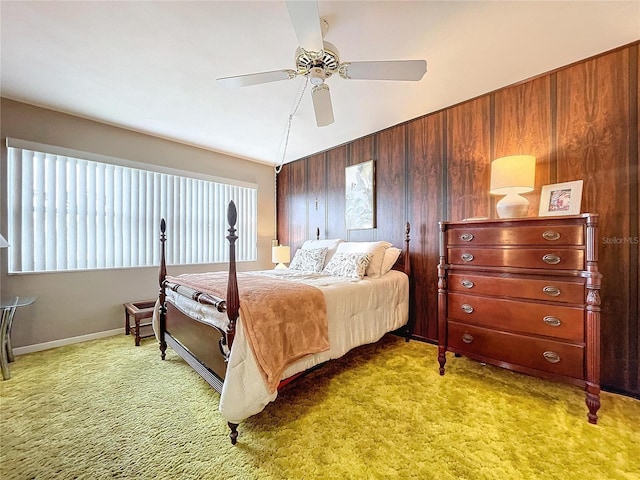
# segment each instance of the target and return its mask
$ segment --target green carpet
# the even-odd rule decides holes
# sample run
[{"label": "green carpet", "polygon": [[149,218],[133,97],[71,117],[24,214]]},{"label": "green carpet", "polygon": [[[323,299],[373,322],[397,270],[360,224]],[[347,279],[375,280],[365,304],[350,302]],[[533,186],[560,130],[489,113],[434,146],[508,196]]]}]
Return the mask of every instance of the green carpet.
[{"label": "green carpet", "polygon": [[125,335],[19,356],[11,366],[12,378],[1,383],[0,479],[15,479],[301,479],[640,479],[640,400],[603,392],[598,426],[587,423],[583,392],[577,387],[544,381],[448,355],[447,374],[440,378],[434,345],[387,336],[378,344],[362,347],[306,376],[284,392],[266,410],[241,424],[238,445],[229,444],[228,430],[217,409],[218,395],[169,348],[166,362],[161,362],[154,339],[143,340],[141,347],[134,347],[133,338]]}]

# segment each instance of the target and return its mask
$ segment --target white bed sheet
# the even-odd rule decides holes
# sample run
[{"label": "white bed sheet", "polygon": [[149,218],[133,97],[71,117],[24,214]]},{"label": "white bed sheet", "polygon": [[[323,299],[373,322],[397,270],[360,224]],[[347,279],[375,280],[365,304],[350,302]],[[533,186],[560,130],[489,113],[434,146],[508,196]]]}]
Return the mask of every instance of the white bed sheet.
[{"label": "white bed sheet", "polygon": [[[326,351],[304,357],[291,365],[285,370],[282,380],[329,360],[341,357],[354,347],[378,341],[385,333],[398,329],[407,323],[409,307],[409,279],[404,273],[392,270],[380,278],[374,279],[365,276],[360,282],[339,277],[289,270],[269,270],[249,273],[301,282],[321,289],[326,300],[330,349]],[[241,318],[239,318],[222,391],[219,408],[222,415],[228,422],[239,423],[245,419],[262,411],[268,403],[276,399],[277,391],[270,394],[259,370],[253,353],[247,342]],[[178,298],[175,292],[168,291],[168,299],[186,313],[219,326],[227,324],[226,314],[221,314],[213,308],[204,307],[184,297]]]}]

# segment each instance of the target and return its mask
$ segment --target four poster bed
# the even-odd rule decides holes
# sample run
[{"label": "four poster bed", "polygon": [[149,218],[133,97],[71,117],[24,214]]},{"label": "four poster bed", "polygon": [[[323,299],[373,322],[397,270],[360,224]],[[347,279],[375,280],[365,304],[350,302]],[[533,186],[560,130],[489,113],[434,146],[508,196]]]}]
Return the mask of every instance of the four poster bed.
[{"label": "four poster bed", "polygon": [[159,275],[160,293],[153,322],[163,361],[168,345],[221,394],[219,410],[229,425],[231,442],[236,444],[238,423],[257,413],[277,397],[277,390],[301,374],[358,346],[378,341],[385,333],[401,330],[409,338],[409,223],[406,227],[404,251],[386,242],[343,242],[339,240],[323,240],[307,241],[294,257],[289,269],[254,272],[236,272],[235,245],[237,238],[235,226],[237,217],[235,204],[230,202],[227,213],[229,250],[229,272],[167,276],[165,256],[166,231],[164,218],[161,223],[161,262]]}]

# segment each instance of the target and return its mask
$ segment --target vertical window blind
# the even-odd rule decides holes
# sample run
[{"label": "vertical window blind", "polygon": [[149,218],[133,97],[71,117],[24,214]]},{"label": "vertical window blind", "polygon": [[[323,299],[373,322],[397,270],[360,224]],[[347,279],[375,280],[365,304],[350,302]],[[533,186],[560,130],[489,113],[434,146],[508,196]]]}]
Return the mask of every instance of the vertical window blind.
[{"label": "vertical window blind", "polygon": [[238,261],[255,261],[257,256],[257,188],[230,184],[100,162],[8,146],[9,267],[9,273],[39,272],[135,267],[160,265],[159,225],[161,217],[167,220],[167,263],[174,264],[217,263],[228,261],[227,221],[226,212],[229,201],[234,200],[238,210],[236,254]]}]

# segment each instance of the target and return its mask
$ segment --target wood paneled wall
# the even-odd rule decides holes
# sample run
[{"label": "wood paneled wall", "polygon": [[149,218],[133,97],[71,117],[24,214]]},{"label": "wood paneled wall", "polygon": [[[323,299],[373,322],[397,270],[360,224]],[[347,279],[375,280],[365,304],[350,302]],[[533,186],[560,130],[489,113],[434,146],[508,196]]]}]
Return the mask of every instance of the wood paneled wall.
[{"label": "wood paneled wall", "polygon": [[[537,159],[535,191],[529,194],[530,216],[537,216],[540,190],[545,184],[584,179],[582,211],[600,213],[599,263],[602,274],[602,383],[605,388],[640,397],[640,383],[639,212],[639,85],[640,41],[620,48],[521,83],[393,127],[342,146],[285,165],[278,177],[278,236],[281,243],[290,245],[294,251],[319,228],[322,238],[343,238],[352,242],[385,239],[401,246],[405,221],[411,223],[412,262],[416,294],[413,300],[414,336],[431,341],[437,340],[437,299],[438,221],[478,216],[495,217],[496,198],[489,194],[491,160],[510,154],[534,154]],[[344,222],[344,167],[372,159],[376,160],[377,229],[347,231]]]}]

